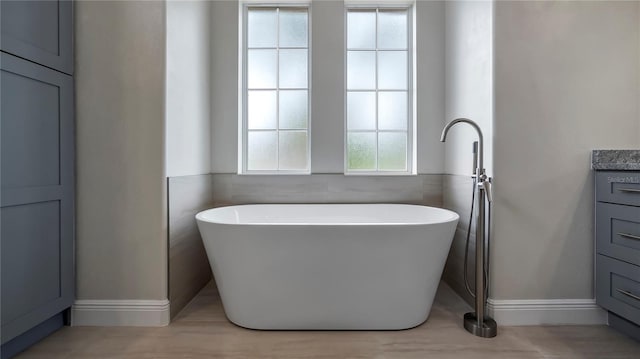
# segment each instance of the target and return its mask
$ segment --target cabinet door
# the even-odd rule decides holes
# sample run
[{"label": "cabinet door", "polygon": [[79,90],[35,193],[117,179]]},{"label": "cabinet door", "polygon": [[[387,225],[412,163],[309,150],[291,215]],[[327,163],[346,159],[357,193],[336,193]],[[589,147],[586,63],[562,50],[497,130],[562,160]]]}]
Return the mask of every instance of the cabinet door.
[{"label": "cabinet door", "polygon": [[74,297],[73,254],[74,231],[74,164],[73,77],[2,52],[0,59],[0,84],[1,88],[0,121],[0,164],[1,193],[0,200],[0,248],[1,340],[3,344],[71,306]]},{"label": "cabinet door", "polygon": [[72,2],[68,0],[61,0],[55,1],[51,0],[33,1],[2,0],[0,4],[1,22],[1,50],[51,68],[70,74],[73,72],[72,27]]}]

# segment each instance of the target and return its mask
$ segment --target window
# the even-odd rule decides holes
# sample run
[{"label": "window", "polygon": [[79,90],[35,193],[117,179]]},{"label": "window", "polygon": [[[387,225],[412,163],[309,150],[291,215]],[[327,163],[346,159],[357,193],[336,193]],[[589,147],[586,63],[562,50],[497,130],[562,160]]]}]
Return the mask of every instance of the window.
[{"label": "window", "polygon": [[350,173],[387,172],[411,172],[412,154],[412,76],[412,53],[409,45],[412,41],[411,37],[409,9],[369,9],[353,8],[347,10],[346,93],[346,151],[345,170]]},{"label": "window", "polygon": [[244,60],[243,83],[243,173],[270,173],[274,172],[309,173],[309,119],[309,20],[307,8],[280,7],[246,7],[245,14]]}]

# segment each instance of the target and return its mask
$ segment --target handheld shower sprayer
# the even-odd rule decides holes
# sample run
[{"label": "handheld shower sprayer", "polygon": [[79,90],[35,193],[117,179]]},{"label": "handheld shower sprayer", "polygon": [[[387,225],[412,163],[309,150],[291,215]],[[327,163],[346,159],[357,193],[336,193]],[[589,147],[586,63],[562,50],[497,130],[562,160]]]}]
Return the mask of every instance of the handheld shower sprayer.
[{"label": "handheld shower sprayer", "polygon": [[[467,260],[465,251],[465,285],[475,299],[475,312],[465,313],[463,322],[465,329],[474,335],[487,338],[497,336],[497,323],[485,313],[488,291],[488,268],[489,256],[488,252],[489,234],[487,234],[485,244],[485,213],[490,213],[490,205],[492,201],[491,182],[487,176],[484,168],[483,134],[480,127],[474,121],[464,118],[458,118],[448,123],[444,128],[441,135],[440,141],[445,143],[449,129],[459,123],[465,123],[473,127],[477,131],[478,139],[473,145],[473,152],[474,196],[476,211],[476,250],[475,273],[475,294],[470,288],[466,279],[466,266]],[[473,215],[474,204],[472,204],[471,215]]]},{"label": "handheld shower sprayer", "polygon": [[478,157],[478,141],[474,141],[473,144],[472,152],[473,154],[473,165],[472,172],[474,176],[477,175]]}]

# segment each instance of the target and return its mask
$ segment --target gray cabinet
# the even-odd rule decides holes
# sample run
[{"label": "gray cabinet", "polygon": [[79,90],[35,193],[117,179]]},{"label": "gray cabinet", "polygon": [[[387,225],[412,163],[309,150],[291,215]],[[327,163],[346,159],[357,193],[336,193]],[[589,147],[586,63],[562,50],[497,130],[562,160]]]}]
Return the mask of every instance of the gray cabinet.
[{"label": "gray cabinet", "polygon": [[2,35],[0,46],[0,185],[0,293],[1,297],[0,332],[2,359],[11,357],[63,325],[65,314],[74,302],[74,118],[72,64],[72,5],[70,1],[0,1]]},{"label": "gray cabinet", "polygon": [[636,338],[640,338],[640,172],[628,171],[607,172],[599,170],[596,174],[596,300],[598,304],[610,312],[610,325],[615,325],[629,335]]},{"label": "gray cabinet", "polygon": [[71,0],[47,0],[39,1],[1,0],[0,5],[0,15],[1,37],[0,46],[3,51],[57,70],[69,74],[73,73],[73,54],[72,41],[73,37],[72,4]]}]

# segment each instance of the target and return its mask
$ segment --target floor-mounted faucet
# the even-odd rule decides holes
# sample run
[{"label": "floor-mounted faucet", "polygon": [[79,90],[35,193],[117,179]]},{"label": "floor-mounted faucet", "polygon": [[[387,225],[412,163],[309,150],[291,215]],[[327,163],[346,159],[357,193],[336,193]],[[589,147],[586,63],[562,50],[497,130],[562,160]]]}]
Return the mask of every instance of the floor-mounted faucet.
[{"label": "floor-mounted faucet", "polygon": [[[448,123],[443,130],[441,136],[440,141],[445,142],[449,130],[455,125],[459,123],[465,123],[470,125],[476,130],[478,137],[478,142],[477,151],[474,143],[474,174],[476,178],[475,189],[476,197],[476,250],[475,273],[475,293],[471,293],[475,298],[475,312],[470,312],[465,314],[463,323],[466,330],[477,336],[484,337],[493,337],[497,335],[497,325],[495,321],[485,314],[487,295],[487,289],[488,270],[485,258],[488,258],[488,253],[485,257],[485,206],[489,206],[492,201],[490,179],[486,176],[486,172],[483,166],[484,162],[483,134],[480,128],[474,121],[464,118],[458,118]],[[468,288],[466,281],[466,268],[465,271],[465,284]]]}]

